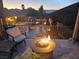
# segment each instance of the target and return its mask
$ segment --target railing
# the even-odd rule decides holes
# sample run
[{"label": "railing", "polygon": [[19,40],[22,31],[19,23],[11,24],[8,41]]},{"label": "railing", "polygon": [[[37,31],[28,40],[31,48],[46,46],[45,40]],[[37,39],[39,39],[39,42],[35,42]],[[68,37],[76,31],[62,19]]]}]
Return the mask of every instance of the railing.
[{"label": "railing", "polygon": [[60,35],[63,35],[65,39],[72,37],[72,35],[73,31],[66,26],[59,26],[58,28],[57,26],[57,30],[62,34]]},{"label": "railing", "polygon": [[[28,30],[26,29],[34,30],[34,32],[40,32],[38,33],[43,34],[47,32],[47,31],[51,31],[50,32],[51,37],[55,39],[67,39],[71,37],[72,35],[72,31],[68,28],[66,26],[62,26],[52,25],[53,26],[45,25],[15,25],[19,27],[19,28],[22,32]],[[50,30],[50,29],[51,29],[52,30]]]}]

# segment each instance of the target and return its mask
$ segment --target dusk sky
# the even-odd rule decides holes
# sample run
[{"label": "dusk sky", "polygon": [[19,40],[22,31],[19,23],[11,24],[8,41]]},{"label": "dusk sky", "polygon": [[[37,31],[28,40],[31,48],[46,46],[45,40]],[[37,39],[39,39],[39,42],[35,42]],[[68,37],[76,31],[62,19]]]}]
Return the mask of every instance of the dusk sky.
[{"label": "dusk sky", "polygon": [[45,10],[46,9],[52,9],[50,10],[54,9],[52,10],[57,10],[67,6],[73,4],[77,2],[79,2],[79,0],[3,0],[4,7],[8,8],[9,9],[14,8],[12,9],[18,8],[16,9],[21,9],[21,4],[24,4],[26,9],[29,7],[30,7],[34,8],[38,10],[38,9],[42,4]]}]

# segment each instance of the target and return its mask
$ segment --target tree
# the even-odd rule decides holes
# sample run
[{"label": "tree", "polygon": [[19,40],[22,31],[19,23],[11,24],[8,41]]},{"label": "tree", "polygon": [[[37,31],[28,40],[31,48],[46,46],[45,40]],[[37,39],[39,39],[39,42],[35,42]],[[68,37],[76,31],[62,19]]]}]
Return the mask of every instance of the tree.
[{"label": "tree", "polygon": [[43,5],[41,5],[38,12],[39,17],[43,18],[42,17],[44,16],[44,12]]},{"label": "tree", "polygon": [[30,7],[27,9],[27,15],[30,16],[36,16],[37,12],[36,10]]}]

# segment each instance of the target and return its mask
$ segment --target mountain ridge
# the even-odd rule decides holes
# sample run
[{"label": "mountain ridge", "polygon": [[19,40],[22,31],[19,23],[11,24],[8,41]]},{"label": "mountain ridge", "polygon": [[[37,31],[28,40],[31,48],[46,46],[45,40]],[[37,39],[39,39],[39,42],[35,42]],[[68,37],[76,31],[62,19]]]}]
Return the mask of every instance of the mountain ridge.
[{"label": "mountain ridge", "polygon": [[53,18],[54,20],[61,23],[66,26],[69,26],[74,27],[77,15],[79,7],[79,2],[76,3],[71,5],[70,5],[57,11],[49,14],[49,17]]}]

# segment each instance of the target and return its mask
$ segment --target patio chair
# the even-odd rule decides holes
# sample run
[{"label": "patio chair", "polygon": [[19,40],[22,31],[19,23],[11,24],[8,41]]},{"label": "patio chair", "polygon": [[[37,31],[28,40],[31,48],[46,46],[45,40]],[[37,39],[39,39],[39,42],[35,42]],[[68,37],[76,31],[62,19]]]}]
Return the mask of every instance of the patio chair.
[{"label": "patio chair", "polygon": [[6,31],[8,35],[10,41],[14,42],[15,43],[15,47],[18,47],[16,46],[23,42],[26,44],[25,40],[26,38],[26,36],[22,34],[18,27],[14,27],[12,28],[8,28]]}]

